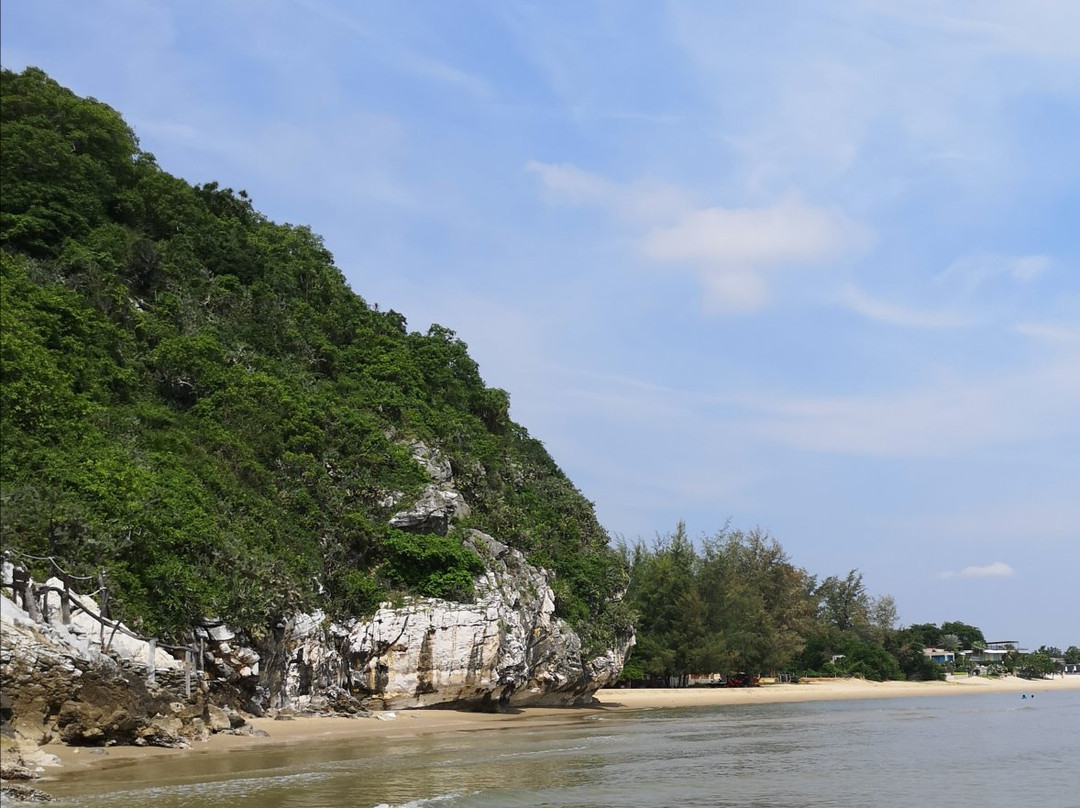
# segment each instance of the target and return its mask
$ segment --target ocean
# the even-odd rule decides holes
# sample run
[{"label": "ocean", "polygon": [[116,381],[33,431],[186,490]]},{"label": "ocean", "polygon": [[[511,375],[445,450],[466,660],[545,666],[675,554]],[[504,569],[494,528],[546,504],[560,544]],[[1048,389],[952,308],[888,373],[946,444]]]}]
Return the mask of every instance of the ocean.
[{"label": "ocean", "polygon": [[628,711],[584,715],[563,725],[461,732],[396,741],[362,740],[232,752],[201,759],[148,761],[104,775],[86,771],[43,786],[59,798],[53,805],[86,808],[562,808],[910,808],[914,806],[1080,808],[1080,692],[1068,691],[1024,699],[1013,693]]}]

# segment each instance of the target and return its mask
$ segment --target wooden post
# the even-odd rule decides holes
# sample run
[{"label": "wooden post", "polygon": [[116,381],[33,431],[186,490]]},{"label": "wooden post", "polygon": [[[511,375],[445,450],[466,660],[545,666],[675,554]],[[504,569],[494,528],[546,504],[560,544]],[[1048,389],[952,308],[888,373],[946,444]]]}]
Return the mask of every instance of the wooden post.
[{"label": "wooden post", "polygon": [[27,576],[26,572],[20,568],[15,567],[12,573],[12,584],[13,594],[12,599],[17,605],[22,601],[22,608],[26,611],[25,593],[24,589]]},{"label": "wooden post", "polygon": [[119,628],[120,624],[119,620],[116,620],[113,625],[111,633],[108,641],[106,645],[102,650],[107,651],[111,646],[111,644]]},{"label": "wooden post", "polygon": [[154,687],[156,683],[156,639],[152,638],[148,642],[148,666],[147,683],[150,687]]},{"label": "wooden post", "polygon": [[71,625],[70,598],[70,578],[69,574],[65,573],[62,578],[63,582],[63,590],[60,596],[61,619],[64,625]]},{"label": "wooden post", "polygon": [[98,617],[99,621],[99,645],[103,654],[105,649],[104,628],[104,623],[102,619],[106,612],[107,607],[108,591],[105,585],[104,576],[104,570],[100,568],[98,576],[100,595],[101,599],[100,601]]},{"label": "wooden post", "polygon": [[41,622],[42,617],[37,605],[36,598],[31,580],[29,574],[26,570],[15,570],[13,574],[13,583],[23,602],[23,608],[31,618],[36,622]]},{"label": "wooden post", "polygon": [[186,696],[189,700],[191,696],[191,667],[192,657],[190,648],[185,648],[184,656],[185,672],[185,688]]},{"label": "wooden post", "polygon": [[101,597],[99,611],[100,615],[104,617],[109,617],[109,611],[108,607],[109,593],[104,577],[105,569],[99,569],[98,578]]},{"label": "wooden post", "polygon": [[47,624],[50,622],[49,609],[49,591],[46,587],[42,587],[39,591],[41,594],[41,609],[43,622]]}]

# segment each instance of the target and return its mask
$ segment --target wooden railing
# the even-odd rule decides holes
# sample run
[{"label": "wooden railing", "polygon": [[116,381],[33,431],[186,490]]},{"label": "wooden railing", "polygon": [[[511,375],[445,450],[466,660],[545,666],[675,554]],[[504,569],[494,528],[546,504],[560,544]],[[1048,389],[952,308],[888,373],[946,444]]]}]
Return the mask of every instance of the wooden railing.
[{"label": "wooden railing", "polygon": [[[11,588],[14,600],[36,623],[51,624],[48,593],[55,592],[59,597],[61,623],[71,626],[72,607],[89,616],[99,624],[99,643],[102,653],[108,654],[117,631],[148,645],[147,682],[150,687],[156,685],[156,651],[159,647],[175,656],[183,654],[186,696],[190,699],[192,671],[201,669],[203,641],[200,637],[197,650],[195,645],[173,645],[160,642],[157,638],[141,636],[123,625],[120,620],[108,617],[109,590],[106,585],[104,570],[99,570],[97,577],[99,588],[88,596],[101,596],[101,605],[97,613],[80,602],[74,581],[93,581],[95,576],[75,576],[66,571],[51,557],[39,557],[8,550],[4,554],[9,561],[15,556],[37,561],[48,561],[57,573],[56,577],[63,583],[61,587],[35,583],[26,568],[13,564],[12,583],[0,582],[0,586]],[[110,630],[108,640],[105,639],[106,628]]]}]

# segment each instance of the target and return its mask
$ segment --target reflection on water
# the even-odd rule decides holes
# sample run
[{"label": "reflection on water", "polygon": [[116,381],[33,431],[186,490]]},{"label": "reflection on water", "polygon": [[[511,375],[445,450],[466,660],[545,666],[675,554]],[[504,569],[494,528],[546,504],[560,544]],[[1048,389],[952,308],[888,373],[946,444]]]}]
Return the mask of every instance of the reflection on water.
[{"label": "reflection on water", "polygon": [[651,808],[662,805],[814,808],[904,808],[947,793],[949,806],[1026,805],[1057,808],[1076,805],[1077,777],[1073,760],[1080,741],[1080,693],[1060,693],[1036,705],[1015,706],[1011,695],[1000,694],[875,701],[767,705],[614,713],[599,721],[570,719],[566,725],[449,734],[398,741],[373,740],[339,741],[152,760],[107,771],[80,773],[48,786],[64,805],[91,808],[143,806],[218,808],[371,808],[375,806],[437,806],[443,808]]}]

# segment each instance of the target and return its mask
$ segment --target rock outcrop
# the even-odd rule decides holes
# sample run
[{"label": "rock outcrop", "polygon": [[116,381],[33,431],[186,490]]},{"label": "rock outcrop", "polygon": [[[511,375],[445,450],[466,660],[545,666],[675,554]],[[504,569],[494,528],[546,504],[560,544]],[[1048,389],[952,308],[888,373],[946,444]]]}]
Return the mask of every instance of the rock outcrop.
[{"label": "rock outcrop", "polygon": [[[337,706],[351,712],[363,706],[387,710],[441,705],[493,710],[503,706],[570,705],[590,702],[596,690],[612,683],[618,676],[633,639],[631,634],[599,656],[584,654],[579,636],[556,615],[550,574],[527,563],[522,554],[473,529],[468,543],[484,560],[488,571],[477,579],[474,603],[458,603],[432,598],[409,598],[402,606],[380,608],[371,618],[343,623],[332,622],[321,612],[297,615],[278,626],[273,639],[263,651],[261,674],[241,676],[235,635],[225,631],[226,642],[208,642],[208,669],[231,670],[226,676],[251,695],[254,709],[283,708],[320,712]],[[254,652],[244,650],[246,660]]]},{"label": "rock outcrop", "polygon": [[[633,642],[632,632],[601,653],[588,653],[571,627],[556,615],[551,573],[529,564],[522,553],[477,530],[469,530],[466,543],[483,560],[486,571],[475,580],[475,599],[467,604],[432,598],[408,598],[399,605],[384,604],[371,618],[338,622],[320,611],[283,618],[258,642],[220,620],[193,627],[194,643],[186,664],[120,626],[103,630],[93,598],[73,596],[64,621],[40,622],[6,597],[2,597],[3,637],[0,665],[3,681],[3,730],[39,744],[56,738],[72,744],[130,743],[176,746],[217,731],[237,731],[244,723],[237,710],[260,715],[272,710],[361,715],[370,710],[449,706],[482,709],[532,705],[588,704],[596,690],[615,681]],[[418,441],[410,449],[433,481],[412,506],[396,513],[390,522],[404,529],[445,534],[451,520],[469,510],[454,486],[450,465]],[[43,599],[44,614],[60,614],[59,595],[52,591]],[[48,585],[59,591],[63,584],[54,578]],[[11,565],[5,564],[5,580],[11,581]]]},{"label": "rock outcrop", "polygon": [[[475,581],[475,602],[460,603],[430,598],[409,598],[399,606],[384,605],[369,619],[337,623],[321,611],[293,616],[276,626],[272,638],[256,651],[225,626],[203,629],[209,653],[205,666],[233,684],[238,706],[254,711],[280,707],[312,711],[410,708],[440,705],[490,709],[511,705],[569,705],[591,702],[593,692],[617,679],[633,640],[632,632],[601,653],[587,654],[572,627],[556,616],[551,573],[528,564],[523,554],[474,529],[466,543],[482,558],[487,571]],[[445,535],[452,520],[468,514],[468,505],[455,487],[451,466],[436,450],[414,440],[409,452],[432,481],[412,505],[393,514],[389,524],[404,530]],[[388,507],[398,504],[398,495],[389,496]]]},{"label": "rock outcrop", "polygon": [[[414,441],[410,446],[411,455],[431,479],[413,505],[394,514],[388,522],[392,527],[413,532],[446,535],[453,520],[468,516],[471,510],[461,493],[456,490],[450,463],[436,451],[420,441]],[[391,497],[390,502],[397,498]]]},{"label": "rock outcrop", "polygon": [[[88,624],[73,612],[70,624],[38,622],[7,596],[0,593],[0,671],[3,693],[0,721],[4,734],[31,745],[59,741],[75,745],[133,744],[179,747],[209,734],[208,706],[197,680],[190,696],[191,679],[187,679],[182,664],[157,648],[153,677],[148,661],[152,652],[149,644],[117,631],[102,647],[100,631],[87,632]],[[90,597],[78,598],[88,612],[97,613],[97,606]]]}]

